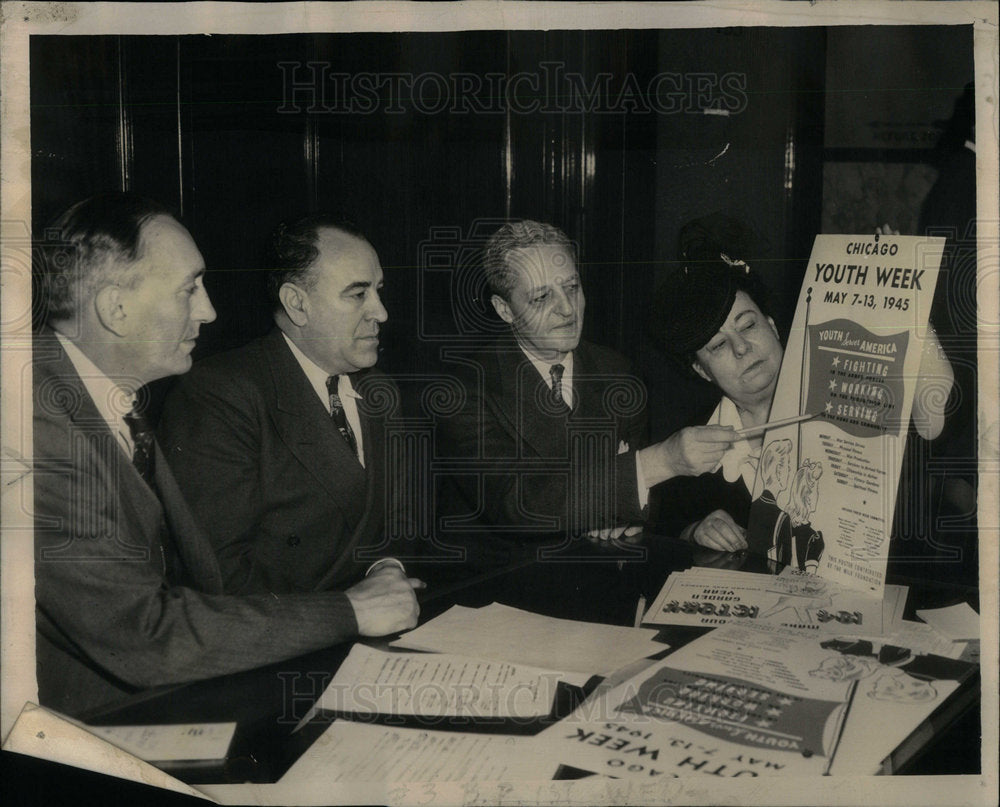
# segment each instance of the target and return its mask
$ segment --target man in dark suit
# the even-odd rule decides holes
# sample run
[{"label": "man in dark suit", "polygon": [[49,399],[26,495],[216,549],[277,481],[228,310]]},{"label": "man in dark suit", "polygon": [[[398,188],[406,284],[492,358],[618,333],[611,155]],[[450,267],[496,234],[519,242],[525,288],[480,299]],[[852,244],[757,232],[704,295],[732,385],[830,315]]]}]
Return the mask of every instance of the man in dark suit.
[{"label": "man in dark suit", "polygon": [[112,194],[92,198],[70,208],[47,234],[44,281],[48,326],[36,336],[33,359],[33,405],[37,644],[37,676],[41,704],[72,715],[86,715],[140,689],[225,674],[271,663],[361,635],[384,635],[414,626],[417,614],[413,585],[398,568],[386,564],[345,591],[285,596],[231,596],[223,593],[223,578],[211,546],[193,518],[141,412],[144,386],[155,379],[188,371],[200,326],[216,317],[202,282],[205,263],[186,229],[158,204],[127,194]]},{"label": "man in dark suit", "polygon": [[384,276],[376,253],[366,239],[347,225],[322,216],[278,227],[272,239],[267,280],[276,326],[268,335],[245,346],[201,361],[181,380],[166,402],[158,435],[186,500],[214,545],[227,591],[285,593],[339,588],[356,578],[385,549],[386,515],[398,512],[393,502],[398,486],[386,485],[386,417],[398,403],[398,388],[376,369],[380,325],[388,318],[379,296]]},{"label": "man in dark suit", "polygon": [[[510,334],[472,357],[465,380],[465,404],[457,415],[442,422],[442,453],[473,463],[453,476],[454,487],[440,498],[451,525],[475,520],[495,537],[498,533],[565,543],[584,534],[605,540],[619,537],[643,519],[648,488],[694,463],[698,468],[715,463],[731,439],[731,430],[719,429],[706,434],[696,457],[680,455],[674,438],[646,449],[646,390],[627,360],[617,352],[581,339],[586,304],[572,242],[555,226],[532,221],[507,222],[489,240],[484,251],[483,269],[493,309],[510,328]],[[473,551],[482,550],[473,539]]]}]

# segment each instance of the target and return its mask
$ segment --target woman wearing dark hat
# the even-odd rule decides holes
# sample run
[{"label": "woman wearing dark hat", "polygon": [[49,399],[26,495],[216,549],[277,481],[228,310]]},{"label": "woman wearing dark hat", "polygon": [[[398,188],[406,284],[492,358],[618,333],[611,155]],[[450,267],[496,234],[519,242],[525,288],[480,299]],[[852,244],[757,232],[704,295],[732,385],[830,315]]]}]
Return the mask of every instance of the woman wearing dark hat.
[{"label": "woman wearing dark hat", "polygon": [[[763,287],[747,265],[722,254],[714,260],[693,261],[660,290],[654,307],[657,332],[666,350],[689,370],[718,387],[724,395],[705,425],[732,428],[731,441],[714,473],[677,479],[658,492],[661,529],[666,521],[668,531],[714,549],[733,551],[746,549],[745,525],[760,452],[760,440],[749,442],[735,437],[734,430],[766,424],[779,373],[783,351],[774,322],[760,302],[765,299]],[[695,523],[690,519],[692,503],[702,511]],[[681,430],[695,437],[705,426]]]},{"label": "woman wearing dark hat", "polygon": [[[689,370],[716,386],[724,395],[705,425],[685,428],[669,439],[695,441],[708,428],[749,428],[767,423],[784,352],[773,319],[767,314],[767,290],[748,265],[719,249],[715,240],[707,236],[685,242],[684,235],[690,226],[682,230],[682,254],[686,265],[658,291],[653,307],[653,333],[667,352]],[[713,549],[735,551],[747,548],[746,527],[763,438],[743,440],[734,435],[713,472],[673,478],[652,492],[651,520],[658,531],[679,536]],[[921,380],[931,378],[936,385],[954,376],[933,335],[924,348],[912,415],[917,432],[926,439],[934,439],[943,427],[943,412],[929,408],[942,397],[921,394]]]}]

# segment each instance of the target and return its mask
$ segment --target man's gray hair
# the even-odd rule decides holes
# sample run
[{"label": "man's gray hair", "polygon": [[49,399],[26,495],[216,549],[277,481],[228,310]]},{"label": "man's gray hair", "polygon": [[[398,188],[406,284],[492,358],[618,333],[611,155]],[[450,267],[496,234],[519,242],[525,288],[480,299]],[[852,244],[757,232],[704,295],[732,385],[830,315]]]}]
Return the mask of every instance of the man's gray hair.
[{"label": "man's gray hair", "polygon": [[517,279],[516,271],[509,264],[509,256],[511,252],[523,248],[547,245],[561,246],[575,261],[576,257],[575,245],[562,230],[552,225],[529,220],[507,222],[489,238],[483,253],[483,269],[490,291],[507,301]]},{"label": "man's gray hair", "polygon": [[45,239],[35,244],[41,255],[39,263],[42,275],[39,279],[44,298],[46,320],[59,320],[75,318],[82,304],[106,285],[114,284],[132,288],[141,278],[134,265],[142,256],[142,228],[151,219],[158,216],[175,217],[167,208],[155,201],[130,193],[108,193],[92,197],[69,208],[45,233]]}]

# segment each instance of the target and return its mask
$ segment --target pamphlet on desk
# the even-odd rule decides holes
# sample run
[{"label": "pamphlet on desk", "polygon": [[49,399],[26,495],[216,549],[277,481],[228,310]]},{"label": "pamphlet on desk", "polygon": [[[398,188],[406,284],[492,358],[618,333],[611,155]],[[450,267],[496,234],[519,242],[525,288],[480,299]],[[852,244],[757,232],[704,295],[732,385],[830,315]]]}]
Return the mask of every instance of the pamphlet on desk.
[{"label": "pamphlet on desk", "polygon": [[[808,414],[813,418],[765,432],[748,528],[749,549],[781,563],[817,573],[821,577],[880,596],[884,587],[889,540],[905,443],[922,354],[928,335],[928,318],[945,239],[908,236],[817,235],[803,282],[774,397],[771,422]],[[790,457],[789,473],[764,473],[769,451]]]},{"label": "pamphlet on desk", "polygon": [[882,760],[972,673],[975,665],[870,641],[826,637],[780,626],[741,623],[722,626],[688,644],[546,729],[536,738],[565,764],[604,775],[641,779],[687,776],[750,777],[773,775],[866,774],[876,773]]},{"label": "pamphlet on desk", "polygon": [[908,590],[905,586],[886,585],[883,597],[877,597],[816,576],[786,569],[778,576],[737,571],[715,570],[696,567],[687,571],[671,574],[642,620],[643,624],[715,627],[733,622],[747,622],[776,624],[824,633],[855,632],[880,634],[893,630],[902,615]]}]

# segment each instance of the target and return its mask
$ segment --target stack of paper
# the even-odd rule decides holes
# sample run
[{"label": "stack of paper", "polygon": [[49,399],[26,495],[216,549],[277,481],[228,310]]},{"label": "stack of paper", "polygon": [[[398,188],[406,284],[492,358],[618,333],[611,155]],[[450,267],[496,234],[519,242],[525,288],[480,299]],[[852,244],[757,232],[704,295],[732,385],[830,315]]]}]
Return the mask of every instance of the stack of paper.
[{"label": "stack of paper", "polygon": [[974,641],[980,639],[980,631],[979,614],[967,603],[963,603],[943,608],[918,610],[917,615],[935,630],[953,641]]},{"label": "stack of paper", "polygon": [[551,710],[560,673],[485,659],[475,659],[451,654],[387,652],[356,644],[317,703],[316,708],[348,713],[406,715],[426,717],[527,718],[547,715]]},{"label": "stack of paper", "polygon": [[[418,804],[437,803],[498,803],[475,799],[477,783],[542,782],[552,780],[559,767],[552,754],[543,752],[533,738],[381,726],[339,720],[333,723],[275,784],[199,785],[200,792],[222,804],[288,805],[293,804]],[[441,789],[445,783],[454,783],[457,787]]]},{"label": "stack of paper", "polygon": [[643,623],[658,625],[671,624],[713,627],[738,622],[775,624],[829,633],[870,633],[881,635],[894,629],[902,615],[908,591],[907,587],[886,585],[884,598],[876,598],[867,593],[844,587],[833,581],[806,574],[784,574],[777,576],[736,571],[696,567],[686,571],[671,574],[643,619]]},{"label": "stack of paper", "polygon": [[906,647],[887,647],[863,640],[843,640],[783,626],[743,622],[726,625],[703,635],[582,707],[536,736],[543,747],[561,763],[602,774],[649,781],[658,777],[707,775],[725,777],[772,775],[872,774],[878,771],[881,762],[975,670],[973,664],[922,653]]},{"label": "stack of paper", "polygon": [[453,653],[476,658],[496,659],[510,663],[573,674],[563,677],[571,682],[583,684],[591,675],[606,675],[636,660],[666,649],[667,645],[655,642],[656,630],[613,626],[553,618],[494,603],[479,609],[454,606],[443,614],[392,642],[392,646],[425,651]]},{"label": "stack of paper", "polygon": [[225,759],[237,727],[236,722],[220,723],[150,725],[114,726],[89,726],[66,717],[70,722],[80,726],[119,748],[143,760],[158,764],[181,762],[221,761]]},{"label": "stack of paper", "polygon": [[540,754],[532,738],[498,735],[385,727],[339,720],[334,722],[296,762],[279,781],[278,786],[296,785],[308,792],[344,782],[370,782],[387,783],[473,781],[526,781],[551,779],[559,767],[550,754]]}]

